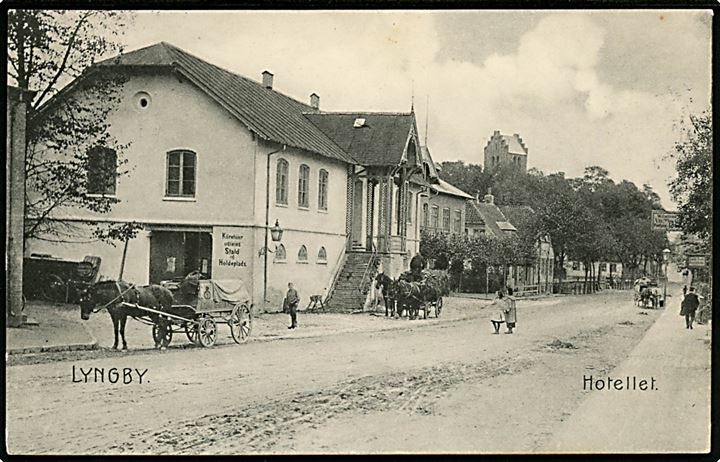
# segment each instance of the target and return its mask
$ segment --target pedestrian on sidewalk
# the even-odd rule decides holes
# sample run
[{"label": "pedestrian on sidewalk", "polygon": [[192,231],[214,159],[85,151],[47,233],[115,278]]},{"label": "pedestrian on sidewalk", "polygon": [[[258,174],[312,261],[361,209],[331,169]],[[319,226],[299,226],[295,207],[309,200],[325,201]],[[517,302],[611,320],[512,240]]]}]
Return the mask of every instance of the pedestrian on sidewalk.
[{"label": "pedestrian on sidewalk", "polygon": [[683,299],[681,304],[681,308],[680,315],[685,316],[686,325],[686,329],[693,329],[693,323],[696,311],[700,304],[699,299],[695,291],[695,287],[691,286],[688,293]]},{"label": "pedestrian on sidewalk", "polygon": [[505,312],[509,301],[505,298],[502,288],[497,293],[496,297],[490,305],[494,305],[493,314],[491,320],[494,330],[493,334],[499,334],[501,324],[505,322]]},{"label": "pedestrian on sidewalk", "polygon": [[512,334],[514,328],[516,324],[516,299],[513,295],[513,290],[510,286],[507,289],[507,300],[506,307],[504,313],[504,319],[507,327],[506,334]]},{"label": "pedestrian on sidewalk", "polygon": [[285,304],[289,312],[291,320],[291,324],[287,329],[294,329],[298,327],[297,318],[297,308],[300,300],[299,295],[292,282],[288,282],[288,290],[285,299]]}]

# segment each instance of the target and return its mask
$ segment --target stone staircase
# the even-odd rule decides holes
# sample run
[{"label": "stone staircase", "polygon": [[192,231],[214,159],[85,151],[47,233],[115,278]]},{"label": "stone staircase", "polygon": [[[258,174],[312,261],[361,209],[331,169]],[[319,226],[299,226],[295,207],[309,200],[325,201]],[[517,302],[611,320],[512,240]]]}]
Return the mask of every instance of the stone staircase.
[{"label": "stone staircase", "polygon": [[376,273],[379,263],[379,258],[374,258],[371,252],[359,251],[361,252],[352,251],[346,253],[346,259],[344,265],[336,282],[335,286],[326,303],[326,309],[335,312],[349,312],[362,309],[369,289]]}]

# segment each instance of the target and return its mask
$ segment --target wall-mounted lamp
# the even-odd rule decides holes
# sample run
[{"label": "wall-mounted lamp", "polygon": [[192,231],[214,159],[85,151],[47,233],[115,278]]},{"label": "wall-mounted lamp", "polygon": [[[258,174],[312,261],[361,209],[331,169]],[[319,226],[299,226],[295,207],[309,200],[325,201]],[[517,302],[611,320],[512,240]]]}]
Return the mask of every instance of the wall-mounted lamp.
[{"label": "wall-mounted lamp", "polygon": [[[273,242],[280,242],[284,231],[280,226],[277,219],[275,224],[271,229],[270,227],[270,232],[271,238]],[[269,249],[268,247],[264,246],[259,250],[258,254],[259,258],[268,253],[274,253],[275,251]]]}]

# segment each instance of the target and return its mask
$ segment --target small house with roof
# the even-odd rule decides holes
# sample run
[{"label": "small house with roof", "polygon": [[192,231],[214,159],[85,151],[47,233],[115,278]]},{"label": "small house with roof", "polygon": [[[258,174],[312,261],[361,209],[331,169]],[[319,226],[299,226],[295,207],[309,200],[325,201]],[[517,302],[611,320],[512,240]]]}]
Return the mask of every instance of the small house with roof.
[{"label": "small house with roof", "polygon": [[494,196],[489,193],[480,201],[478,195],[474,201],[468,201],[466,204],[466,223],[465,227],[467,235],[472,238],[482,236],[498,238],[516,234],[517,230],[513,224],[509,222],[501,210],[494,202]]},{"label": "small house with roof", "polygon": [[[305,303],[310,295],[324,295],[335,309],[356,309],[365,298],[361,296],[379,263],[390,276],[396,277],[419,248],[419,210],[430,185],[457,195],[451,186],[427,178],[436,170],[431,161],[423,163],[414,113],[330,112],[320,110],[320,97],[313,92],[306,104],[276,90],[272,73],[265,71],[258,82],[212,64],[170,44],[162,42],[97,63],[52,99],[82,96],[82,88],[107,71],[126,76],[108,120],[111,135],[126,147],[121,154],[129,175],[118,175],[119,154],[107,148],[93,150],[88,171],[88,196],[111,196],[118,201],[105,215],[74,207],[55,211],[53,217],[85,228],[89,238],[72,242],[28,241],[26,252],[46,253],[70,260],[89,254],[102,257],[101,277],[117,279],[124,258],[124,279],[137,284],[158,283],[197,271],[215,279],[243,279],[259,308],[279,309],[288,282],[294,282]],[[102,222],[142,224],[143,230],[128,243],[127,251],[90,239],[90,229]],[[269,229],[276,221],[283,232],[280,242],[269,241]],[[99,175],[104,181],[90,181]]]},{"label": "small house with roof", "polygon": [[496,171],[501,168],[511,167],[526,173],[527,167],[528,149],[519,134],[508,135],[504,135],[497,129],[490,138],[484,149],[484,168],[486,172],[491,173]]},{"label": "small house with roof", "polygon": [[[546,234],[538,234],[535,249],[536,260],[531,264],[523,266],[516,266],[511,269],[508,279],[511,286],[518,288],[536,286],[539,293],[552,293],[554,276],[554,253],[550,236]],[[517,229],[519,233],[535,234],[534,221],[536,213],[530,206],[522,205],[509,205],[499,207],[502,213]]]}]

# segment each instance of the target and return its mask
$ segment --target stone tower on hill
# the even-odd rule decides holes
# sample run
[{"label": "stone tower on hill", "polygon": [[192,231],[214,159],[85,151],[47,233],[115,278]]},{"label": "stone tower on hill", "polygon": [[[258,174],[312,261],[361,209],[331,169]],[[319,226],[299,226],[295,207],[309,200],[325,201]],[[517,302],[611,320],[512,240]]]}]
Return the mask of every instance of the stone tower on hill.
[{"label": "stone tower on hill", "polygon": [[511,166],[525,172],[527,171],[527,162],[528,150],[519,134],[507,135],[501,134],[499,130],[495,130],[484,149],[484,168],[486,172],[493,172],[497,170],[501,167]]}]

